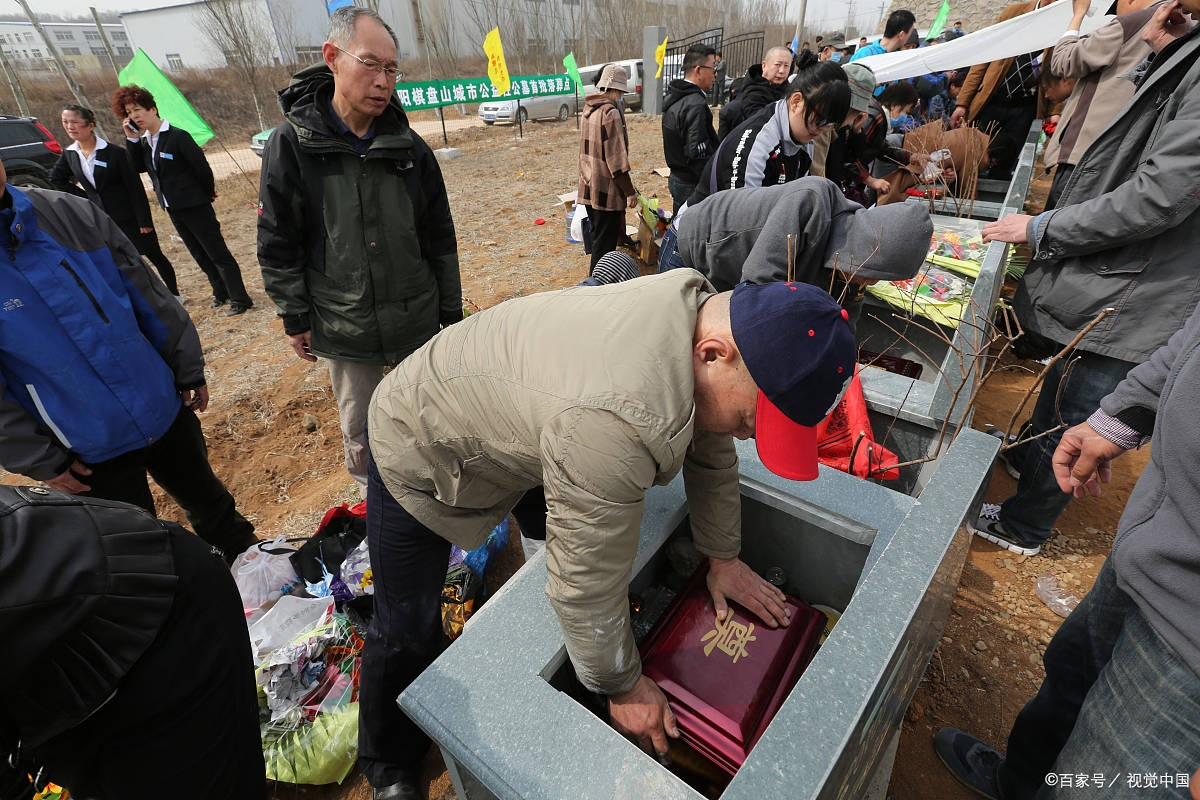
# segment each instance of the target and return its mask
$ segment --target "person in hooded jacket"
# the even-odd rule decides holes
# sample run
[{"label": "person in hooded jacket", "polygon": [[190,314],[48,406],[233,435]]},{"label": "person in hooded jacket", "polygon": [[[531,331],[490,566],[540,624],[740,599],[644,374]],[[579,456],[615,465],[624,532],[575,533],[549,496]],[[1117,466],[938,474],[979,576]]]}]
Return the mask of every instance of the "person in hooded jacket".
[{"label": "person in hooded jacket", "polygon": [[705,167],[699,183],[682,210],[675,215],[676,220],[691,206],[716,192],[746,186],[765,186],[785,183],[807,175],[812,164],[813,142],[827,129],[844,121],[851,104],[851,91],[842,67],[827,62],[816,65],[797,77],[790,85],[785,98],[762,108],[721,142]]},{"label": "person in hooded jacket", "polygon": [[767,51],[761,64],[751,65],[744,76],[735,82],[733,99],[725,105],[720,114],[720,122],[717,137],[721,141],[731,132],[765,106],[772,104],[783,98],[788,91],[788,78],[792,64],[792,53],[785,47],[773,47]]},{"label": "person in hooded jacket", "polygon": [[274,129],[264,150],[260,182],[258,256],[266,291],[275,304],[292,348],[302,360],[327,359],[334,396],[337,400],[347,468],[360,487],[366,488],[366,416],[369,399],[387,367],[395,366],[443,327],[462,319],[460,272],[454,227],[442,174],[430,148],[411,128],[393,89],[398,72],[395,35],[376,13],[351,5],[331,15],[329,38],[322,46],[323,62],[297,73],[278,97],[287,122]]},{"label": "person in hooded jacket", "polygon": [[844,197],[836,184],[824,178],[809,176],[781,185],[745,188],[717,193],[690,207],[660,251],[659,271],[691,267],[705,275],[718,291],[729,290],[741,282],[762,283],[789,280],[818,286],[840,299],[857,298],[856,286],[880,280],[892,281],[913,278],[927,254],[933,228],[926,205],[904,204],[866,209]]},{"label": "person in hooded jacket", "polygon": [[716,149],[718,142],[705,96],[712,87],[715,76],[715,49],[709,45],[692,45],[685,53],[682,66],[685,78],[672,80],[668,86],[662,119],[663,145],[665,158],[670,170],[668,184],[675,212],[679,209],[694,190],[706,162]]},{"label": "person in hooded jacket", "polygon": [[592,231],[592,241],[590,269],[594,269],[601,258],[614,250],[625,229],[625,210],[637,206],[637,193],[631,181],[627,131],[620,102],[628,87],[628,77],[623,67],[615,64],[606,65],[595,85],[601,92],[587,96],[581,117],[580,130],[579,182],[577,192],[578,201],[585,209]]}]

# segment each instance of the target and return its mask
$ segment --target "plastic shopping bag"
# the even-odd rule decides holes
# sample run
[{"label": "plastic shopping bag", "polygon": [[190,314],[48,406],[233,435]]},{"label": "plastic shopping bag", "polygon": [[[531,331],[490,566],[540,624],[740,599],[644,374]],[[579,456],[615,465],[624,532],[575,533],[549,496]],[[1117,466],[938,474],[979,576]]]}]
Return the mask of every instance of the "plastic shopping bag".
[{"label": "plastic shopping bag", "polygon": [[279,781],[308,784],[340,783],[352,769],[357,758],[358,704],[356,700],[363,640],[346,615],[335,613],[271,653],[256,679],[265,701],[261,734],[267,777]]},{"label": "plastic shopping bag", "polygon": [[892,480],[899,477],[899,470],[893,467],[900,461],[895,454],[875,441],[859,376],[859,370],[856,366],[855,374],[842,399],[827,418],[817,428],[819,463],[859,477]]},{"label": "plastic shopping bag", "polygon": [[231,569],[245,608],[250,609],[258,608],[269,600],[278,598],[297,578],[297,574],[289,559],[296,551],[295,547],[287,543],[283,535],[270,542],[260,542],[240,554],[232,564]]}]

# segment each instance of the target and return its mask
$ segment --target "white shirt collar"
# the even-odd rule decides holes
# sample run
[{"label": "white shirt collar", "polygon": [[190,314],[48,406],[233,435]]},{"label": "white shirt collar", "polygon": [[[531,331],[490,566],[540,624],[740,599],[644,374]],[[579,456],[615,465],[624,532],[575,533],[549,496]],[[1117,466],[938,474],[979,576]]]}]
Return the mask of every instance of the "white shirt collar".
[{"label": "white shirt collar", "polygon": [[[96,141],[96,145],[92,152],[94,153],[98,150],[107,147],[109,143],[97,134],[95,137]],[[82,149],[78,142],[74,141],[69,145],[67,149],[76,151],[82,155]]]}]

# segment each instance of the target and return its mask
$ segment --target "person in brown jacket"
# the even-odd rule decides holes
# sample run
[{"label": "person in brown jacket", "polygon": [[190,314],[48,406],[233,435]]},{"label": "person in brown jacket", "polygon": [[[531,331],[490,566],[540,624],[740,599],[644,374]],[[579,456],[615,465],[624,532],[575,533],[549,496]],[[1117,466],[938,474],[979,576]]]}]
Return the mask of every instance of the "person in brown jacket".
[{"label": "person in brown jacket", "polygon": [[623,67],[611,63],[605,67],[596,83],[600,93],[587,97],[582,115],[579,166],[578,202],[585,207],[592,231],[591,260],[590,268],[594,269],[600,258],[615,249],[620,236],[625,231],[625,210],[637,206],[637,194],[631,181],[627,133],[620,101],[628,86],[628,77]]},{"label": "person in brown jacket", "polygon": [[1080,37],[1079,28],[1090,5],[1089,0],[1074,0],[1073,17],[1066,31],[1055,46],[1050,61],[1050,71],[1057,76],[1078,79],[1075,89],[1067,100],[1053,135],[1046,144],[1043,159],[1047,169],[1056,168],[1045,210],[1053,209],[1069,176],[1085,151],[1134,94],[1139,76],[1139,68],[1152,52],[1150,46],[1140,35],[1163,0],[1130,0],[1117,8],[1118,15],[1093,33]]},{"label": "person in brown jacket", "polygon": [[696,270],[680,269],[605,286],[583,286],[510,300],[443,330],[384,379],[374,394],[369,419],[367,538],[374,578],[374,617],[368,632],[361,670],[360,758],[380,751],[418,766],[429,741],[398,708],[394,699],[441,651],[439,604],[451,544],[473,549],[520,503],[530,512],[536,495],[545,531],[547,595],[559,619],[568,655],[584,688],[606,696],[616,729],[661,754],[678,730],[663,693],[642,671],[629,614],[628,589],[638,545],[646,492],[683,475],[694,545],[708,560],[708,584],[717,617],[724,619],[734,599],[771,627],[789,624],[782,593],[739,560],[741,519],[738,462],[733,440],[754,437],[763,466],[788,479],[807,480],[817,476],[815,425],[829,413],[854,371],[856,349],[846,312],[821,288],[795,283],[744,284],[720,295]]},{"label": "person in brown jacket", "polygon": [[[1007,58],[973,66],[956,100],[957,106],[951,116],[951,127],[958,127],[968,122],[991,135],[989,155],[991,167],[987,177],[1005,180],[1010,178],[1034,119],[1048,120],[1059,113],[1062,105],[1048,102],[1040,88],[1038,79],[1041,70],[1047,67],[1048,52],[1036,51],[1013,58]],[[997,19],[997,24],[1049,4],[1050,0],[1033,0],[1009,5]]]}]

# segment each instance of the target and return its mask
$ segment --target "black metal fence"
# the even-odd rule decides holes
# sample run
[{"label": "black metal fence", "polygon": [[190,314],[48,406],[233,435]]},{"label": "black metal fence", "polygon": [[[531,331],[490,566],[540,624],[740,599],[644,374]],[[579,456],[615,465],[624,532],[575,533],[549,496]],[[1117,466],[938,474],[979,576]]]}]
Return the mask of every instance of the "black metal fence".
[{"label": "black metal fence", "polygon": [[669,40],[664,62],[663,75],[664,90],[670,80],[683,77],[682,64],[685,52],[693,45],[704,44],[714,47],[722,56],[716,80],[710,94],[710,104],[716,105],[723,101],[733,80],[742,75],[750,65],[761,62],[765,38],[764,32],[753,32],[725,38],[723,28],[714,28],[677,40]]},{"label": "black metal fence", "polygon": [[720,48],[725,69],[723,84],[720,88],[722,102],[727,96],[728,88],[734,80],[742,76],[751,65],[761,63],[763,59],[765,40],[764,31],[741,34],[724,40]]}]

